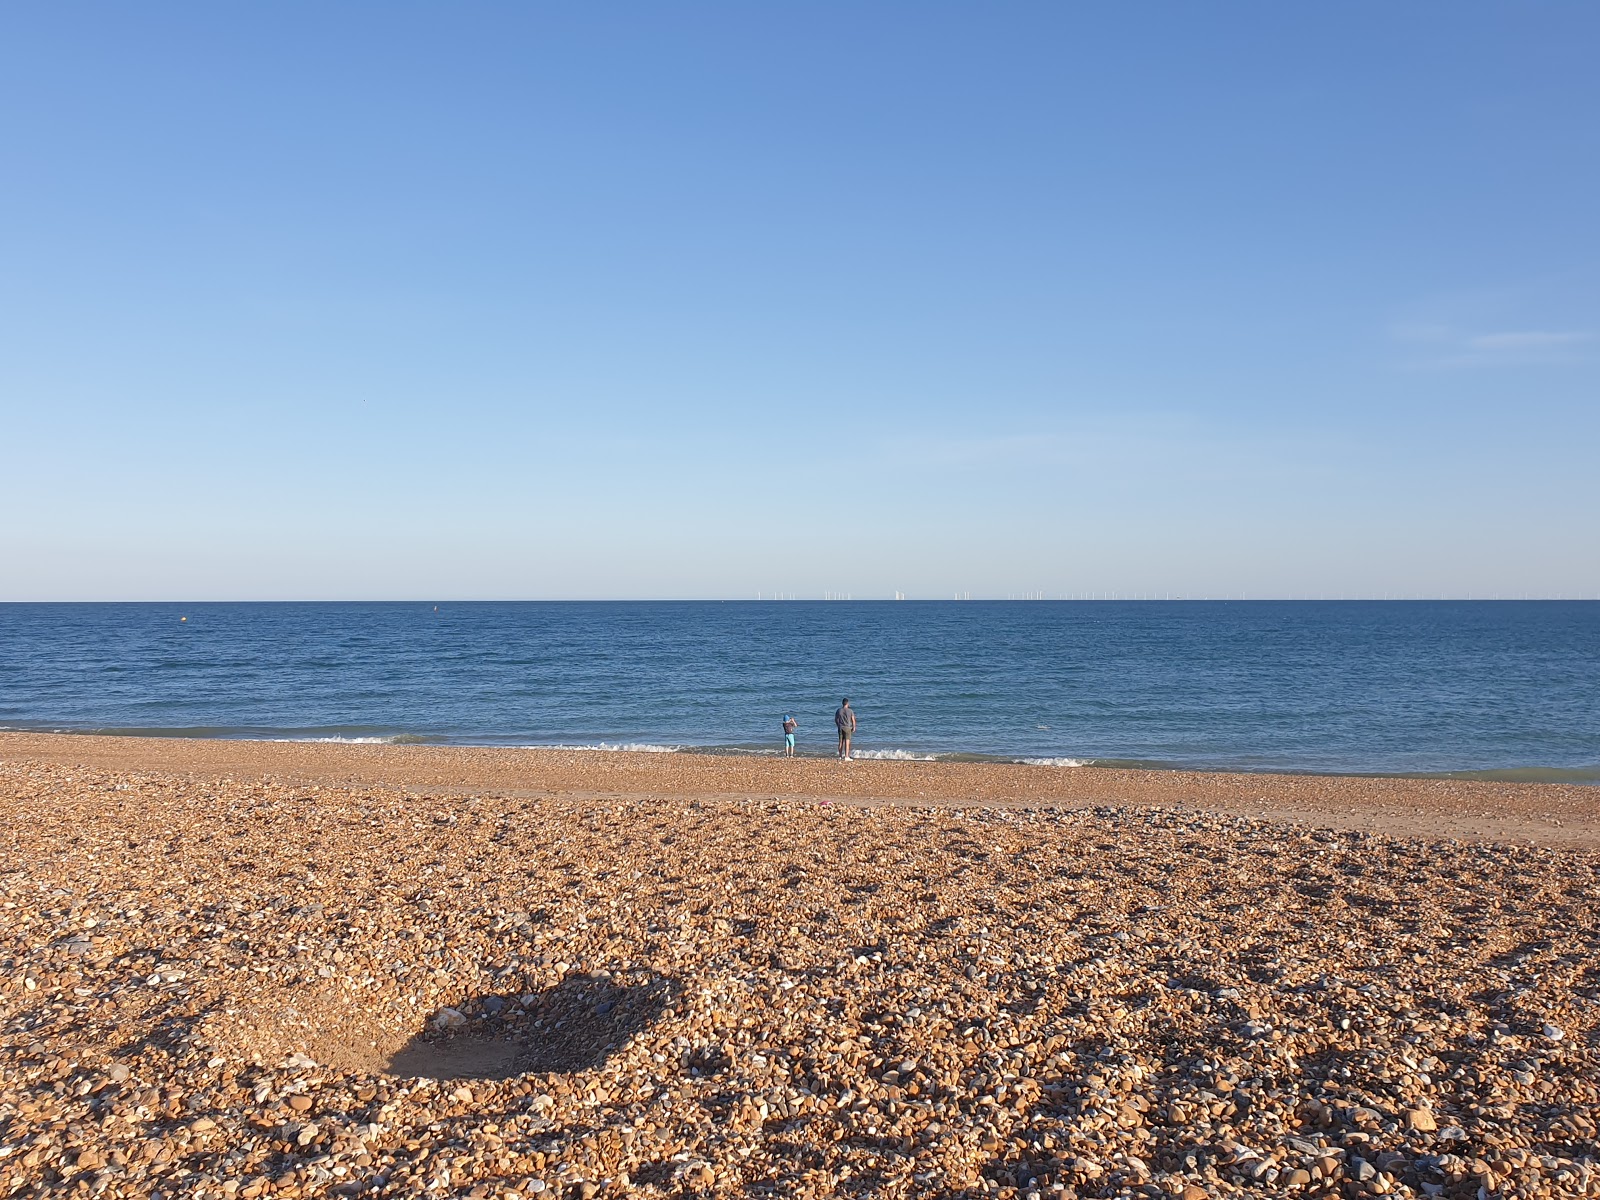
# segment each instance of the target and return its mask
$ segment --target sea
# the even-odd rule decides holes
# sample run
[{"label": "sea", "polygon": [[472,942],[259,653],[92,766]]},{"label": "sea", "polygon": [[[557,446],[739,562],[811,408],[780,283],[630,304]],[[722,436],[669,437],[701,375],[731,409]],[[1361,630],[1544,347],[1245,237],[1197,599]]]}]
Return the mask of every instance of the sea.
[{"label": "sea", "polygon": [[702,602],[0,604],[0,729],[124,735],[349,742],[426,743],[777,754],[785,714],[797,717],[801,753],[834,753],[833,711],[847,695],[858,715],[857,753],[864,758],[1013,761],[1059,768],[1134,766],[1209,770],[1418,775],[1600,784],[1600,602],[1590,601],[732,601]]}]

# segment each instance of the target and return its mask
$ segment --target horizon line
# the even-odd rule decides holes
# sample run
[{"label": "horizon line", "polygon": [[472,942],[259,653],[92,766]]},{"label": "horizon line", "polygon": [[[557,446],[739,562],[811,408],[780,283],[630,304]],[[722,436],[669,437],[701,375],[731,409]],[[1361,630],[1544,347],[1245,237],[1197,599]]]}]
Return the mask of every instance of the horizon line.
[{"label": "horizon line", "polygon": [[271,604],[397,604],[427,606],[475,604],[622,604],[809,603],[813,604],[982,603],[1444,603],[1600,602],[1600,595],[1535,594],[1515,595],[1384,594],[1370,595],[1210,595],[1087,593],[1077,595],[1028,593],[1002,595],[910,596],[902,593],[888,596],[766,594],[736,596],[458,597],[359,597],[30,599],[0,599],[0,605],[87,605],[102,604],[175,605]]}]

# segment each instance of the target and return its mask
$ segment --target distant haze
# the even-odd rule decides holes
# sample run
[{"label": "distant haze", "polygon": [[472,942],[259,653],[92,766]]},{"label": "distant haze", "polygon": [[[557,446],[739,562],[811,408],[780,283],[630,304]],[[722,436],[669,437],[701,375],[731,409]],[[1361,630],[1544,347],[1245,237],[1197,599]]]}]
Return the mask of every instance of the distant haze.
[{"label": "distant haze", "polygon": [[689,5],[11,6],[0,18],[0,447],[0,600],[949,596],[1600,596],[1600,93],[1600,6],[1538,5],[777,6]]}]

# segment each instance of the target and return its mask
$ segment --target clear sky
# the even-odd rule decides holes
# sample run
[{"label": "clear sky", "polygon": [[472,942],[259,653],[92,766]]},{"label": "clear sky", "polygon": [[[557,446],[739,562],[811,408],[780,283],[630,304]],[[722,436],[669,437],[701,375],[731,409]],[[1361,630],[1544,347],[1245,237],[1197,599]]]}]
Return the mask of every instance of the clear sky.
[{"label": "clear sky", "polygon": [[0,26],[0,599],[495,598],[1014,594],[1351,595],[1600,595],[1600,4],[1364,4],[10,4]]}]

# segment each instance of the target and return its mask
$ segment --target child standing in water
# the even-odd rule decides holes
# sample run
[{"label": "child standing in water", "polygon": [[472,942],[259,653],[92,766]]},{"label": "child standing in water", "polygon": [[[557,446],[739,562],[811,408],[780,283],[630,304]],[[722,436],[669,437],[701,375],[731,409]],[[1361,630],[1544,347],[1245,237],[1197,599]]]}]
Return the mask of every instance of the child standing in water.
[{"label": "child standing in water", "polygon": [[799,724],[791,714],[786,714],[783,719],[782,726],[784,737],[784,753],[786,757],[795,757],[795,734]]}]

